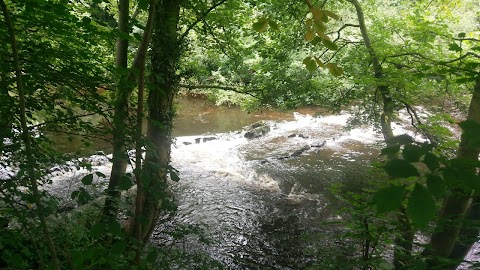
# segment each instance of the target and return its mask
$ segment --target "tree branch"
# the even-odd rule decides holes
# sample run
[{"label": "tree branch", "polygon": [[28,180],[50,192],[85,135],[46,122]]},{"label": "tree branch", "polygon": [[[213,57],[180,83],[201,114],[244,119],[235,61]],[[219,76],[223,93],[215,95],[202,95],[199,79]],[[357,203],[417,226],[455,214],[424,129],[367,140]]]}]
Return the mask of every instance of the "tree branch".
[{"label": "tree branch", "polygon": [[438,63],[445,64],[451,63],[462,60],[468,57],[468,56],[472,56],[476,58],[480,58],[480,55],[479,55],[471,52],[467,52],[467,53],[457,58],[446,61],[441,61]]},{"label": "tree branch", "polygon": [[219,6],[226,2],[228,0],[221,0],[221,1],[215,4],[208,9],[202,14],[199,16],[197,16],[197,18],[193,23],[188,26],[184,33],[180,36],[179,41],[182,41],[195,26],[200,22],[212,11]]},{"label": "tree branch", "polygon": [[237,93],[249,95],[255,98],[259,98],[258,97],[250,92],[243,91],[237,88],[225,86],[217,85],[193,85],[179,84],[178,86],[183,88],[190,89],[216,89],[228,91],[232,91]]},{"label": "tree branch", "polygon": [[150,0],[148,17],[144,32],[141,43],[140,44],[138,48],[131,68],[133,71],[137,70],[141,68],[141,66],[144,66],[147,49],[150,42],[150,37],[152,32],[153,26],[153,21],[155,14],[155,5],[157,0]]},{"label": "tree branch", "polygon": [[412,126],[414,127],[424,135],[427,137],[427,138],[431,143],[436,145],[438,142],[437,138],[428,132],[426,130],[419,127],[415,124],[415,120],[419,125],[423,125],[421,120],[416,111],[411,105],[404,101],[401,101],[404,105],[407,110],[407,113],[410,115],[411,121]]},{"label": "tree branch", "polygon": [[202,21],[205,25],[206,26],[208,31],[212,36],[215,41],[218,45],[220,49],[227,57],[232,58],[227,52],[226,53],[225,47],[220,41],[215,34],[210,26],[207,22],[206,20],[202,19]]},{"label": "tree branch", "polygon": [[[71,117],[56,119],[57,120],[46,121],[42,123],[31,126],[29,126],[29,129],[32,129],[49,124],[61,122],[66,122],[64,121],[80,118],[90,116],[98,114],[98,112],[91,112],[93,113],[89,113],[80,115],[76,115]],[[109,109],[103,110],[100,112],[107,112],[113,110],[113,108],[109,108]]]},{"label": "tree branch", "polygon": [[480,39],[470,38],[453,38],[454,40],[461,41],[471,41],[480,42]]}]

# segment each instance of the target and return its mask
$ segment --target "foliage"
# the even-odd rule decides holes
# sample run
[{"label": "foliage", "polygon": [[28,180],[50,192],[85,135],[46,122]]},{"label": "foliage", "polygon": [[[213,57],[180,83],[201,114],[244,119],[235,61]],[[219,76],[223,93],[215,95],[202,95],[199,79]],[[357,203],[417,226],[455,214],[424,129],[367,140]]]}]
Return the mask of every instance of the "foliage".
[{"label": "foliage", "polygon": [[[479,75],[478,14],[474,14],[475,1],[362,1],[372,47],[366,46],[350,1],[291,2],[249,0],[245,1],[185,1],[181,3],[181,14],[166,38],[157,28],[157,41],[150,49],[161,61],[151,63],[151,94],[159,89],[173,95],[179,85],[187,92],[192,88],[220,104],[238,105],[248,110],[270,107],[286,109],[307,105],[322,105],[337,109],[354,104],[358,117],[351,122],[379,123],[382,116],[381,86],[388,86],[393,112],[405,108],[419,131],[428,136],[430,143],[420,143],[407,136],[395,137],[381,153],[388,159],[376,165],[389,176],[379,177],[378,186],[359,194],[348,194],[352,208],[346,210],[352,217],[350,237],[361,240],[363,249],[357,261],[360,267],[390,267],[382,253],[402,228],[393,212],[401,212],[421,233],[429,233],[432,225],[449,221],[435,218],[440,204],[446,196],[459,191],[468,195],[479,191],[478,163],[455,155],[458,144],[445,124],[455,122],[451,115],[451,107],[457,107],[460,115],[465,113],[471,90]],[[116,30],[117,1],[26,0],[6,2],[11,15],[19,50],[19,61],[26,97],[28,128],[22,130],[20,119],[19,85],[16,80],[14,55],[9,44],[10,35],[3,21],[0,27],[0,174],[0,267],[33,268],[51,268],[52,252],[43,245],[44,239],[37,214],[41,212],[50,220],[48,224],[63,268],[81,269],[98,268],[126,269],[133,264],[138,239],[125,232],[116,220],[98,220],[99,208],[65,214],[61,200],[43,190],[41,194],[41,206],[36,202],[27,159],[35,160],[33,177],[41,187],[51,183],[53,168],[76,166],[88,172],[78,182],[81,186],[69,196],[79,205],[90,205],[97,195],[91,192],[97,176],[106,177],[93,171],[90,163],[75,160],[76,155],[58,153],[59,143],[51,139],[50,132],[62,132],[70,140],[78,134],[88,146],[94,137],[104,138],[113,130],[93,123],[88,117],[99,116],[108,127],[113,117],[111,89],[117,70],[113,67],[114,43],[117,38],[129,40],[129,54],[142,41],[148,0],[132,1],[130,14],[136,14],[129,22],[131,30],[128,34]],[[151,103],[149,109],[158,112],[159,119],[150,121],[150,127],[161,129],[163,148],[141,141],[149,150],[151,160],[162,155],[163,161],[147,163],[152,172],[162,172],[176,182],[180,180],[176,170],[169,165],[171,119],[173,115],[169,98],[157,108]],[[196,260],[175,248],[171,253],[146,249],[138,268],[151,268],[167,257],[175,258],[171,266],[183,260],[195,264]],[[478,149],[478,125],[470,120],[460,124],[470,148]],[[128,191],[134,184],[133,175],[122,175],[115,192]],[[438,103],[429,117],[417,116],[414,105]],[[122,200],[122,214],[133,219],[132,199]],[[32,153],[28,152],[21,138],[21,130],[32,136]],[[382,73],[380,77],[371,70],[372,55],[378,58]],[[193,228],[178,228],[174,237],[200,233]],[[133,145],[133,127],[121,139],[124,145]],[[162,184],[157,195],[167,197],[166,184]],[[137,177],[148,184],[159,174],[154,177]],[[422,256],[410,260],[413,266],[423,260]],[[164,150],[159,156],[155,147]],[[127,112],[127,123],[133,123]],[[214,261],[210,267],[220,267]],[[199,257],[201,262],[212,263]],[[135,174],[142,175],[138,167]]]}]

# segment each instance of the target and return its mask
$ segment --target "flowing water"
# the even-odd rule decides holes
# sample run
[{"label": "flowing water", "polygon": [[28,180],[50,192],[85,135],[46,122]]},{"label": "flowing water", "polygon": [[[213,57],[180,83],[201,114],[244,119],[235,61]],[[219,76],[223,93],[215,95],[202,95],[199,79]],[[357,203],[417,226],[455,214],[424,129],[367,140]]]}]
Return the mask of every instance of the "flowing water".
[{"label": "flowing water", "polygon": [[[172,164],[180,173],[181,181],[172,185],[178,205],[178,211],[167,223],[162,222],[153,234],[152,241],[161,245],[173,240],[165,231],[174,228],[192,225],[201,227],[211,243],[207,245],[201,243],[197,237],[186,237],[176,246],[183,246],[187,252],[195,254],[202,253],[220,262],[228,269],[302,269],[320,261],[325,265],[338,263],[342,256],[347,256],[346,243],[340,239],[342,227],[335,223],[342,219],[338,212],[339,207],[330,189],[333,184],[344,184],[343,191],[360,189],[369,179],[369,161],[378,156],[382,138],[379,133],[368,127],[345,130],[349,114],[329,115],[319,108],[306,108],[298,112],[249,114],[229,109],[218,112],[215,108],[203,109],[196,107],[192,115],[181,116],[177,119],[175,131],[191,135],[177,137],[172,153]],[[242,127],[262,119],[271,129],[265,136],[254,139],[246,139]],[[397,124],[396,134],[409,133]],[[183,265],[179,269],[192,267]]]},{"label": "flowing water", "polygon": [[[382,145],[382,136],[370,127],[362,127],[346,130],[349,114],[330,115],[320,108],[304,108],[296,112],[269,112],[248,114],[236,108],[213,107],[201,100],[186,99],[179,104],[174,129],[175,141],[172,151],[172,165],[179,171],[180,181],[171,185],[178,207],[176,213],[159,223],[152,236],[152,243],[160,246],[173,245],[193,256],[197,255],[217,260],[225,269],[301,269],[317,263],[325,265],[324,269],[338,269],[341,260],[355,252],[350,249],[351,243],[341,238],[343,227],[337,223],[342,220],[336,195],[331,190],[332,185],[343,184],[339,192],[357,191],[370,180],[369,162],[376,158]],[[84,172],[74,171],[67,174],[62,173],[55,177],[51,190],[56,194],[63,194],[68,201],[68,194],[79,185],[71,181],[66,191],[66,179],[78,179]],[[269,132],[260,138],[247,139],[243,128],[262,119],[271,128]],[[106,156],[91,156],[95,169],[108,175],[111,165]],[[406,120],[394,125],[396,134],[413,133],[405,128],[409,124]],[[201,269],[194,260],[184,264],[177,262],[177,269]],[[95,183],[100,186],[106,186],[106,178],[96,178]],[[187,235],[180,239],[171,234],[181,234],[180,229]],[[210,244],[203,244],[200,234],[209,240]],[[193,229],[202,233],[191,234],[185,233]]]}]

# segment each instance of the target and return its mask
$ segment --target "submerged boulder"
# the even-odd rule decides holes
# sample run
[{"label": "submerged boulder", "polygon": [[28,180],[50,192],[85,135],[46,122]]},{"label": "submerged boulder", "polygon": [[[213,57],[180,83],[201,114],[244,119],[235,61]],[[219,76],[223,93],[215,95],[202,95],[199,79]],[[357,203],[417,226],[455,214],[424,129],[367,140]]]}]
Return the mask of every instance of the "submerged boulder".
[{"label": "submerged boulder", "polygon": [[291,154],[290,153],[290,157],[297,157],[304,153],[306,151],[310,149],[312,147],[308,145],[307,145],[303,147],[302,148],[295,151]]},{"label": "submerged boulder", "polygon": [[205,137],[203,138],[203,142],[213,141],[214,140],[218,140],[218,137],[211,136],[209,137]]},{"label": "submerged boulder", "polygon": [[325,146],[326,142],[327,141],[322,141],[324,142],[316,143],[311,145],[312,148],[319,148]]},{"label": "submerged boulder", "polygon": [[298,134],[294,133],[287,136],[289,138],[300,137],[298,138],[308,139],[309,137],[309,136],[302,134]]},{"label": "submerged boulder", "polygon": [[260,121],[253,124],[246,128],[246,133],[245,131],[244,137],[248,139],[253,139],[261,137],[268,133],[270,130],[270,126],[264,121]]},{"label": "submerged boulder", "polygon": [[[195,144],[199,144],[203,142],[204,143],[209,141],[218,140],[219,138],[215,136],[210,136],[208,137],[201,137],[195,138]],[[185,142],[183,143],[187,145]],[[189,142],[188,144],[190,144]]]}]

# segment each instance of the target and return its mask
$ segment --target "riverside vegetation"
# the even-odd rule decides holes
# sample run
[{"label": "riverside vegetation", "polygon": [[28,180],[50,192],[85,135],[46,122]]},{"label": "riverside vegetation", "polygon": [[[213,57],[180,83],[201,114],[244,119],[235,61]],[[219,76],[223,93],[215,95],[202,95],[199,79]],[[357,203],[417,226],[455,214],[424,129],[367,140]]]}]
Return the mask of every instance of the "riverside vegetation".
[{"label": "riverside vegetation", "polygon": [[[322,265],[321,260],[309,266],[312,270],[343,266],[347,269],[456,269],[478,238],[479,207],[480,97],[480,12],[477,0],[405,1],[401,0],[247,1],[228,0],[204,1],[144,0],[0,0],[1,13],[0,40],[0,268],[15,269],[170,269],[164,259],[172,250],[149,246],[149,239],[160,217],[176,209],[169,187],[170,181],[181,181],[177,170],[171,166],[172,124],[175,114],[174,100],[178,94],[203,95],[217,103],[239,106],[246,110],[295,108],[306,105],[319,105],[337,111],[343,108],[353,108],[352,124],[374,125],[384,138],[383,154],[372,166],[373,181],[361,191],[340,196],[350,217],[344,226],[349,228],[346,238],[358,240],[361,244],[350,257]],[[60,153],[46,132],[58,132],[81,137],[86,146],[96,138],[108,139],[112,146],[112,167],[103,201],[93,200],[88,188],[96,177],[108,177],[92,168],[92,164],[78,159],[79,153]],[[73,167],[88,171],[81,180],[82,187],[70,194],[72,198],[89,207],[64,212],[58,199],[42,187],[51,182],[52,167]],[[394,136],[392,125],[401,109],[408,111],[412,125],[427,140],[420,142],[407,135]],[[458,125],[462,134],[457,139],[447,125]],[[216,262],[202,260],[206,268],[224,267]],[[428,107],[429,115],[417,113],[418,104]],[[92,116],[103,117],[102,126],[89,120]],[[127,149],[135,149],[135,157],[129,157]],[[193,229],[178,228],[184,232],[200,233]],[[126,173],[128,163],[134,168],[132,173]]]}]

